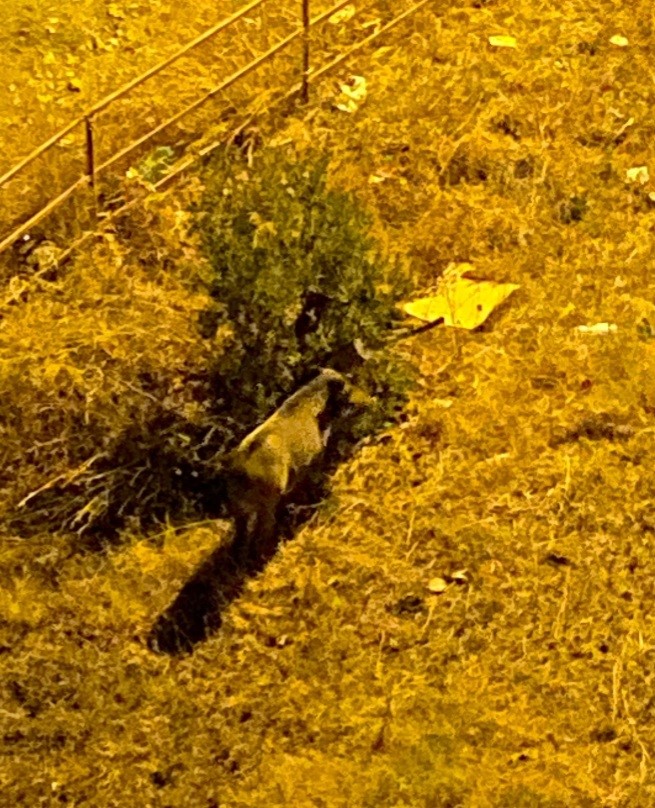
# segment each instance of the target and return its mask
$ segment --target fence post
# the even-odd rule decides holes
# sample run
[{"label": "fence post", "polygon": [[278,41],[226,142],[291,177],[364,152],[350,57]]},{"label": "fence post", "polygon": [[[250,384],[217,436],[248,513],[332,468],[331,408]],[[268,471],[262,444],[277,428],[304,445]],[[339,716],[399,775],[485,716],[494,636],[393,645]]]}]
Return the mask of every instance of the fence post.
[{"label": "fence post", "polygon": [[97,204],[96,179],[94,139],[93,126],[93,117],[89,114],[85,119],[86,147],[86,172],[88,179],[90,189],[91,188],[93,204],[93,213],[96,220],[98,215]]},{"label": "fence post", "polygon": [[302,0],[302,14],[303,36],[303,63],[302,78],[301,99],[304,104],[308,103],[309,99],[309,82],[310,60],[310,0]]}]

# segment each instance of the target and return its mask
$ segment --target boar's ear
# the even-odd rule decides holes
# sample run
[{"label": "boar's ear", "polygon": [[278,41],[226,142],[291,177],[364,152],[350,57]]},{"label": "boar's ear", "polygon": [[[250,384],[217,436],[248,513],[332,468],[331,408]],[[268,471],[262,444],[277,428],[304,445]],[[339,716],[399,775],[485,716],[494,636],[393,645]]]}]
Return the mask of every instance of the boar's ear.
[{"label": "boar's ear", "polygon": [[357,406],[366,406],[372,404],[374,399],[360,387],[350,382],[346,376],[339,372],[329,368],[321,368],[320,373],[327,378],[331,389],[335,392],[343,392],[346,396],[349,402]]}]

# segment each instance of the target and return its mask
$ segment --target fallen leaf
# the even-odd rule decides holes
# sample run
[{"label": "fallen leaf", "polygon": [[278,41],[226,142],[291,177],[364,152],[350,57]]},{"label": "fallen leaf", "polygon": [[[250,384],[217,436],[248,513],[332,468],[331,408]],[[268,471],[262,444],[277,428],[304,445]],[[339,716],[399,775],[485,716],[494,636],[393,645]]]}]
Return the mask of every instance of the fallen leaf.
[{"label": "fallen leaf", "polygon": [[394,174],[383,171],[379,171],[369,177],[369,184],[377,184],[385,181],[390,179],[394,179]]},{"label": "fallen leaf", "polygon": [[336,12],[328,18],[328,22],[335,25],[346,22],[354,16],[356,12],[356,6],[353,4],[349,4],[342,9]]},{"label": "fallen leaf", "polygon": [[404,312],[425,322],[432,322],[440,317],[444,317],[444,324],[469,330],[479,327],[502,302],[519,287],[517,284],[475,280],[463,277],[474,268],[469,264],[450,264],[439,283],[436,295],[415,300],[403,305]]},{"label": "fallen leaf", "polygon": [[626,171],[626,180],[630,182],[637,182],[642,185],[647,184],[650,178],[648,167],[644,165],[630,168]]},{"label": "fallen leaf", "polygon": [[576,330],[581,333],[589,334],[604,335],[611,333],[615,333],[618,329],[618,326],[613,323],[601,322],[590,325],[579,325]]},{"label": "fallen leaf", "polygon": [[435,594],[441,594],[447,589],[448,585],[444,579],[439,577],[435,577],[430,580],[427,586],[429,591]]},{"label": "fallen leaf", "polygon": [[516,38],[512,36],[500,35],[489,36],[489,44],[494,47],[515,48],[517,47],[517,42]]},{"label": "fallen leaf", "polygon": [[356,111],[361,103],[365,100],[367,93],[367,82],[365,78],[361,76],[351,75],[347,83],[338,85],[341,92],[335,105],[337,109],[345,112],[352,113]]},{"label": "fallen leaf", "polygon": [[358,104],[352,99],[344,99],[344,100],[335,104],[335,108],[343,112],[352,113],[356,112],[358,108]]},{"label": "fallen leaf", "polygon": [[367,82],[364,76],[350,75],[348,82],[340,85],[340,89],[342,93],[356,101],[359,102],[364,100],[367,94]]},{"label": "fallen leaf", "polygon": [[485,458],[484,462],[489,463],[500,463],[510,458],[512,453],[505,452],[501,452],[503,453],[498,453],[486,458]]},{"label": "fallen leaf", "polygon": [[611,37],[609,41],[612,44],[619,47],[627,47],[629,44],[629,40],[624,36],[617,34]]}]

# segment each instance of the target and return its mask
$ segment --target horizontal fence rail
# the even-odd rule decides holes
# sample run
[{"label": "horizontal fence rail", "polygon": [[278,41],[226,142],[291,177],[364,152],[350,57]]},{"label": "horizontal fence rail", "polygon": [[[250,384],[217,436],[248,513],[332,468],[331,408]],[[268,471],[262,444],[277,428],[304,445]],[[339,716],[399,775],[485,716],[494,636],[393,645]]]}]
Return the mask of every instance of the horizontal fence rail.
[{"label": "horizontal fence rail", "polygon": [[[310,45],[311,31],[350,4],[353,0],[341,0],[325,11],[312,18],[310,14],[310,0],[302,0],[301,23],[292,32],[179,111],[99,164],[95,160],[94,135],[94,117],[130,91],[153,77],[201,44],[239,20],[249,12],[264,4],[268,0],[254,0],[197,37],[174,54],[96,103],[87,111],[47,140],[0,177],[0,189],[35,160],[45,154],[79,126],[85,126],[86,173],[73,183],[0,241],[0,254],[8,248],[83,187],[90,188],[93,193],[93,201],[89,211],[97,218],[96,180],[98,176],[176,123],[182,120],[281,52],[299,38],[302,44],[301,80],[268,104],[268,109],[283,101],[299,96],[304,102],[308,100],[310,86],[342,63],[352,55],[395,27],[428,4],[431,0],[421,0],[328,62],[313,69],[310,64]],[[200,149],[198,153],[186,159],[152,186],[154,193],[189,169],[192,165],[225,142],[221,139]],[[61,261],[90,238],[104,230],[106,226],[143,199],[138,197],[106,215],[97,230],[87,231],[60,256]]]},{"label": "horizontal fence rail", "polygon": [[134,79],[116,91],[103,98],[82,115],[77,118],[34,150],[16,165],[0,177],[0,188],[31,163],[59,142],[69,134],[87,118],[91,117],[103,110],[113,102],[119,99],[135,88],[156,75],[219,32],[225,29],[268,0],[253,0],[250,3],[188,43],[177,52]]}]

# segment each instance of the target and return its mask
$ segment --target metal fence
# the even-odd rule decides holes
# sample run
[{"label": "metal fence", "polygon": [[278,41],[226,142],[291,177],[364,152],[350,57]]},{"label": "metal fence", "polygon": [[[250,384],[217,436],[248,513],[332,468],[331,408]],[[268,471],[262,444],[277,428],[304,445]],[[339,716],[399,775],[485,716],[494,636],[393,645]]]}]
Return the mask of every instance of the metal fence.
[{"label": "metal fence", "polygon": [[[311,16],[310,0],[301,0],[300,24],[288,35],[206,92],[141,136],[98,164],[96,158],[94,122],[98,114],[126,95],[132,90],[152,78],[197,47],[226,29],[269,0],[252,0],[239,10],[204,32],[171,56],[101,100],[39,146],[0,177],[0,189],[22,172],[25,168],[59,144],[78,127],[83,127],[86,170],[78,179],[18,226],[15,222],[11,232],[0,240],[0,254],[84,187],[92,192],[90,203],[92,218],[97,220],[97,179],[122,160],[235,84],[299,39],[302,45],[302,60],[298,81],[285,92],[283,87],[279,88],[280,94],[274,103],[297,96],[307,103],[311,85],[342,63],[355,52],[361,49],[427,5],[430,0],[420,0],[326,63],[315,67],[311,67],[311,32],[339,11],[351,4],[352,0],[341,0],[325,11],[315,16]],[[153,185],[154,192],[181,174],[197,161],[221,145],[220,140],[203,147],[177,165],[167,174]],[[103,226],[133,206],[140,199],[134,199],[110,213],[103,221]],[[66,254],[97,232],[93,230],[86,233],[67,250]]]}]

